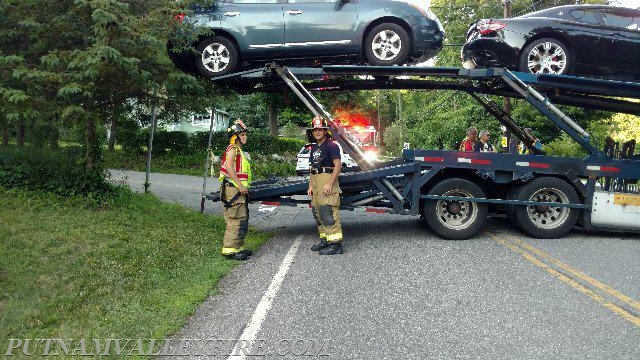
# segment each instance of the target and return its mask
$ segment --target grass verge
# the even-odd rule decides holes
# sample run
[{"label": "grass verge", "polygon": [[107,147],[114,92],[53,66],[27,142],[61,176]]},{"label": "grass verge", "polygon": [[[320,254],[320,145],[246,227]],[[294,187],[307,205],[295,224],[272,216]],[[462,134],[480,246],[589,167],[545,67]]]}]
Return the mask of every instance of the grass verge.
[{"label": "grass verge", "polygon": [[[99,202],[78,197],[64,198],[46,193],[0,188],[0,340],[0,351],[6,352],[9,339],[47,338],[86,339],[88,344],[92,339],[118,338],[125,339],[163,339],[180,329],[194,309],[213,291],[220,278],[231,270],[238,262],[223,258],[219,253],[225,224],[220,217],[202,214],[176,205],[163,203],[153,196],[137,194],[120,188],[114,196]],[[246,246],[255,250],[269,238],[268,234],[251,230],[246,239]]]}]

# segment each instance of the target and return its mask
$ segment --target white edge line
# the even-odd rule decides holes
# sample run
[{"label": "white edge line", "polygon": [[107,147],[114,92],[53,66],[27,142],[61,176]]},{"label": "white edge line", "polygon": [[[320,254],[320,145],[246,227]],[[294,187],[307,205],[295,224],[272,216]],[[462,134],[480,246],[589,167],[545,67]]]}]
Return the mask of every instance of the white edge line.
[{"label": "white edge line", "polygon": [[233,354],[238,353],[238,348],[243,341],[252,344],[258,334],[276,295],[279,290],[292,263],[296,255],[301,242],[302,235],[299,235],[285,256],[280,266],[278,271],[274,276],[269,286],[257,306],[250,320],[239,339],[233,351],[227,359],[246,359],[245,352],[240,351],[238,356]]}]

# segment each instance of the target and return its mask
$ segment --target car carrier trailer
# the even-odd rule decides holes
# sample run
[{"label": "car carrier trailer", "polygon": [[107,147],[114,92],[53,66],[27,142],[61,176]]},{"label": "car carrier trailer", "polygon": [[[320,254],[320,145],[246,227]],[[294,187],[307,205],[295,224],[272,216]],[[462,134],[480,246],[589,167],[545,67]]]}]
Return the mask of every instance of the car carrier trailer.
[{"label": "car carrier trailer", "polygon": [[[560,238],[577,226],[587,229],[622,230],[633,231],[640,230],[640,196],[634,183],[640,178],[640,157],[634,154],[634,143],[628,144],[618,157],[612,150],[612,144],[603,152],[589,143],[589,134],[553,104],[557,103],[640,115],[640,84],[560,75],[533,75],[496,68],[468,70],[459,68],[419,67],[326,66],[322,68],[286,68],[273,63],[263,69],[251,70],[214,79],[249,91],[276,91],[286,84],[315,115],[322,115],[327,119],[334,136],[358,164],[361,171],[340,174],[341,196],[341,210],[421,216],[436,234],[446,239],[467,239],[481,231],[489,214],[504,214],[525,233],[538,238]],[[369,163],[358,146],[313,95],[311,91],[354,89],[443,89],[463,91],[471,96],[531,150],[531,155],[413,149],[403,151],[403,157],[384,163]],[[501,95],[525,99],[582,147],[589,154],[583,158],[549,156],[532,146],[533,139],[488,96]],[[270,178],[252,183],[249,196],[252,202],[262,202],[261,208],[277,206],[308,206],[310,199],[306,196],[308,178]],[[207,198],[219,201],[219,193],[212,193]]]}]

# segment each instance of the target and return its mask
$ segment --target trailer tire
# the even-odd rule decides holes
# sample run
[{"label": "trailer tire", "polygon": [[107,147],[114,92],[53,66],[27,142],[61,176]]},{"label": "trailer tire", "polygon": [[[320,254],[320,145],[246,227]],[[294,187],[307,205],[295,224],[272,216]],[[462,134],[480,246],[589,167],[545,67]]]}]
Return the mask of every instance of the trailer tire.
[{"label": "trailer tire", "polygon": [[[516,221],[518,225],[524,232],[533,237],[550,239],[555,238],[561,238],[571,231],[579,219],[580,211],[576,209],[561,207],[539,206],[514,206]],[[569,203],[579,203],[580,199],[572,186],[564,180],[553,177],[543,177],[537,178],[521,187],[517,194],[517,199],[523,201],[535,201]]]},{"label": "trailer tire", "polygon": [[[486,203],[439,200],[425,200],[424,205],[425,220],[429,227],[439,236],[445,239],[454,240],[458,240],[467,239],[477,234],[483,227],[487,219],[488,212]],[[477,185],[470,181],[458,178],[453,178],[442,181],[434,186],[427,194],[432,195],[484,198],[486,193]]]}]

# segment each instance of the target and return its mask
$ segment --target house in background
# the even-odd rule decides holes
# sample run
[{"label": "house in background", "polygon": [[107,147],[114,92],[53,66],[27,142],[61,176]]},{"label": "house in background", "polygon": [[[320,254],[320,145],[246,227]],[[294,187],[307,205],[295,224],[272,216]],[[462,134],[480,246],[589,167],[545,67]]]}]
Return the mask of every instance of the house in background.
[{"label": "house in background", "polygon": [[168,131],[179,131],[189,133],[200,132],[204,131],[208,132],[213,120],[213,132],[224,131],[228,129],[231,116],[229,113],[219,109],[215,109],[212,116],[211,112],[204,114],[194,114],[186,118],[183,118],[180,122],[174,123],[169,123],[163,126],[164,129]]}]

